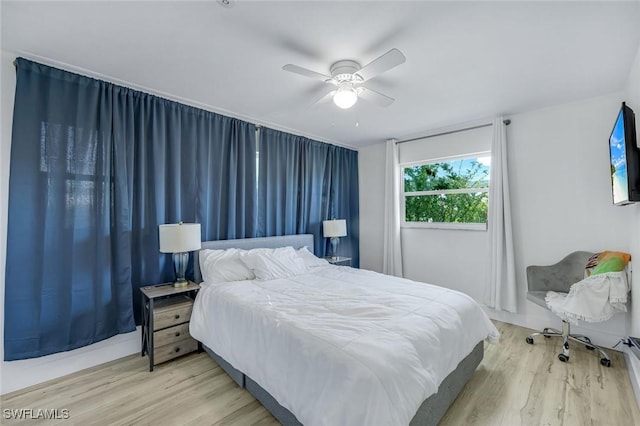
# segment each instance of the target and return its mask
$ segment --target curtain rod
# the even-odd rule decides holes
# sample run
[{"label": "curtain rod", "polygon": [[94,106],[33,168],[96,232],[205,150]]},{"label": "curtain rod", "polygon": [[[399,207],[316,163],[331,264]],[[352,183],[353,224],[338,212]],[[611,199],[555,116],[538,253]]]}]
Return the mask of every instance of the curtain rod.
[{"label": "curtain rod", "polygon": [[[395,143],[398,144],[424,139],[456,133],[480,128],[489,127],[493,125],[492,123],[488,123],[469,127],[455,130],[448,131],[430,135],[419,137],[398,141]],[[506,119],[502,121],[505,125],[509,125],[511,123],[511,119]]]}]

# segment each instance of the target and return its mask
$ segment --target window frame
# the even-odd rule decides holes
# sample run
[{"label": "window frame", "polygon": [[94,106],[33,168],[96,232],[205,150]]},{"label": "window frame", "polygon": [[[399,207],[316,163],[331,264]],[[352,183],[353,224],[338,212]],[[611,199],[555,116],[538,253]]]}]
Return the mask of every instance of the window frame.
[{"label": "window frame", "polygon": [[405,192],[404,177],[404,169],[408,167],[412,167],[449,161],[453,161],[486,156],[491,157],[491,151],[485,151],[473,152],[424,160],[407,162],[399,164],[400,184],[399,199],[400,211],[400,228],[407,228],[443,229],[454,230],[479,231],[487,231],[488,225],[488,221],[484,223],[456,222],[418,222],[406,221],[406,200],[408,196],[418,196],[441,195],[471,193],[486,192],[488,195],[490,187],[482,188],[468,188]]}]

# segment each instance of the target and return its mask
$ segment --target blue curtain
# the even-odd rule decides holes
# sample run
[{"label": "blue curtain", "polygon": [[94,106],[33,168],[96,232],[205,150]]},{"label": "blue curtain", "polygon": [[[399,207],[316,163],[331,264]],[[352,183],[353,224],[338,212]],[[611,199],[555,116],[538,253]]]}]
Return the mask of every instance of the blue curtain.
[{"label": "blue curtain", "polygon": [[255,126],[108,83],[81,76],[18,58],[11,159],[5,293],[5,360],[23,359],[73,349],[135,329],[136,316],[139,324],[139,287],[170,280],[173,274],[170,256],[160,254],[158,248],[158,224],[181,221],[201,223],[204,240],[249,237],[256,236],[257,210]]},{"label": "blue curtain", "polygon": [[258,211],[258,235],[263,236],[285,235],[300,233],[314,233],[315,252],[319,256],[326,256],[328,249],[328,240],[322,237],[322,221],[329,219],[346,219],[347,227],[347,236],[340,239],[338,254],[352,258],[352,266],[359,267],[358,155],[356,151],[312,140],[267,128],[261,128],[259,134]]},{"label": "blue curtain", "polygon": [[158,253],[158,224],[182,221],[202,223],[202,240],[212,240],[303,233],[315,234],[315,253],[324,257],[329,243],[322,236],[322,219],[346,218],[348,237],[342,238],[338,253],[352,257],[354,266],[358,267],[358,193],[357,152],[266,128],[261,129],[258,176],[256,169],[256,129],[254,125],[94,79],[89,78],[17,58],[17,80],[12,141],[5,295],[5,360],[24,359],[77,348],[132,330],[140,323],[140,287],[172,280],[173,272],[170,256]]}]

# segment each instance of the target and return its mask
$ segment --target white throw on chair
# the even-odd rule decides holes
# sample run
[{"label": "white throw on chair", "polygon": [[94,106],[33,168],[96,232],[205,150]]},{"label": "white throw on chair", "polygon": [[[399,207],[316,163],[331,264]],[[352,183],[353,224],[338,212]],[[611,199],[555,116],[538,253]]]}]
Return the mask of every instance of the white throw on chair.
[{"label": "white throw on chair", "polygon": [[[570,333],[570,323],[577,324],[579,319],[589,322],[604,321],[612,317],[615,312],[626,312],[627,295],[629,291],[628,277],[625,268],[627,260],[616,259],[619,272],[610,271],[585,277],[585,267],[597,262],[598,257],[593,253],[580,251],[572,253],[556,264],[547,266],[528,266],[527,271],[528,292],[526,297],[531,301],[550,310],[562,319],[562,331],[550,328],[528,335],[526,342],[533,345],[535,336],[542,335],[547,338],[562,337],[563,341],[562,351],[557,358],[566,363],[569,359],[569,341],[574,341],[585,345],[586,349],[598,351],[600,358],[600,362],[603,366],[610,367],[611,363],[609,356],[600,346],[593,344],[587,336]],[[598,255],[611,260],[611,254],[625,259],[628,254],[613,252],[604,252]]]}]

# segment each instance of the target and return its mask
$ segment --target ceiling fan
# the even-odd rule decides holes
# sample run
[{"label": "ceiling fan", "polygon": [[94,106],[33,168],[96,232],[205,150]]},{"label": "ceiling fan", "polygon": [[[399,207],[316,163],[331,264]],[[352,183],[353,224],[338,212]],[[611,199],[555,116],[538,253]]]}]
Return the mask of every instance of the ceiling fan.
[{"label": "ceiling fan", "polygon": [[283,66],[283,70],[291,72],[328,83],[338,87],[317,101],[320,102],[331,96],[337,106],[344,109],[350,108],[361,98],[386,108],[393,103],[394,99],[362,85],[368,80],[405,62],[407,58],[397,49],[393,48],[387,52],[363,67],[357,62],[352,60],[340,60],[330,66],[330,76],[307,69],[296,65],[290,64]]}]

